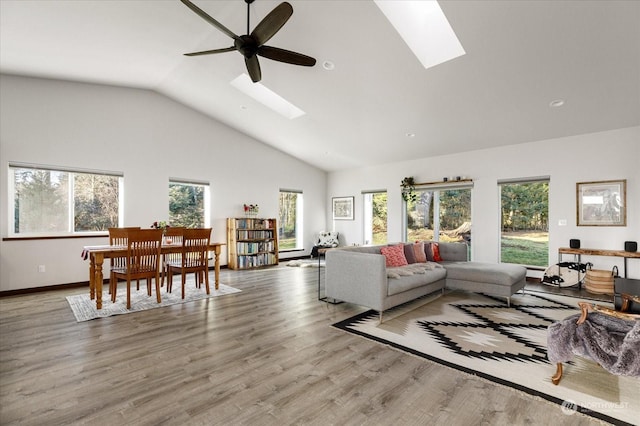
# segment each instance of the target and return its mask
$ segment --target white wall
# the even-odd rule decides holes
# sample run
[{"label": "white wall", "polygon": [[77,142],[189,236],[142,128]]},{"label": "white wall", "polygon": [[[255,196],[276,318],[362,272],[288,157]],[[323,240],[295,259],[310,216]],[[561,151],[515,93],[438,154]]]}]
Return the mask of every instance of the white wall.
[{"label": "white wall", "polygon": [[[549,261],[557,263],[557,248],[568,247],[570,238],[579,238],[583,248],[622,250],[627,240],[640,242],[640,126],[623,129],[470,152],[453,155],[412,160],[368,168],[330,173],[328,178],[327,203],[330,207],[331,197],[355,195],[355,221],[333,221],[333,229],[339,232],[347,244],[363,244],[362,190],[388,189],[388,242],[402,241],[402,203],[400,183],[405,176],[413,176],[416,182],[438,181],[447,176],[465,176],[473,179],[472,202],[472,257],[478,261],[498,262],[499,258],[500,213],[498,180],[523,177],[550,176],[549,212],[550,218]],[[627,179],[627,227],[576,227],[576,182],[608,180]],[[609,269],[613,264],[622,265],[622,259],[600,257],[584,258],[593,262],[596,268]],[[630,259],[629,263],[629,276],[640,279],[640,260]],[[562,218],[568,222],[566,226],[557,225]],[[327,223],[332,224],[330,210],[327,214]]]},{"label": "white wall", "polygon": [[[117,87],[3,75],[0,79],[0,179],[0,231],[3,238],[8,236],[7,170],[9,161],[87,169],[123,172],[125,177],[125,226],[149,226],[154,220],[168,220],[168,181],[170,177],[209,181],[211,186],[213,241],[226,241],[226,217],[241,216],[243,203],[259,203],[262,217],[278,217],[278,192],[280,188],[303,190],[304,194],[305,252],[294,252],[281,258],[308,254],[318,230],[325,228],[326,173],[257,141],[166,97],[151,91]],[[82,246],[107,243],[106,238],[93,238],[10,241],[0,241],[0,291],[85,281],[88,277],[88,264],[80,259]],[[46,273],[38,273],[37,265],[46,265]],[[222,264],[226,264],[226,250],[223,250]]]}]

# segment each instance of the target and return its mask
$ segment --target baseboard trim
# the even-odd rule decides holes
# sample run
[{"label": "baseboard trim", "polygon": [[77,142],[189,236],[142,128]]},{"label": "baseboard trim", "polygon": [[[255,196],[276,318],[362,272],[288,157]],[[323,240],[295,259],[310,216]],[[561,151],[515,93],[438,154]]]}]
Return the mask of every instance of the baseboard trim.
[{"label": "baseboard trim", "polygon": [[[80,282],[61,284],[57,284],[53,285],[12,290],[0,291],[0,298],[5,297],[30,294],[48,291],[63,290],[75,288],[85,287],[89,287],[89,281],[84,281]],[[108,278],[103,281],[103,286],[108,284]],[[228,265],[222,265],[219,269],[226,269]],[[210,266],[208,270],[212,271],[216,268]]]}]

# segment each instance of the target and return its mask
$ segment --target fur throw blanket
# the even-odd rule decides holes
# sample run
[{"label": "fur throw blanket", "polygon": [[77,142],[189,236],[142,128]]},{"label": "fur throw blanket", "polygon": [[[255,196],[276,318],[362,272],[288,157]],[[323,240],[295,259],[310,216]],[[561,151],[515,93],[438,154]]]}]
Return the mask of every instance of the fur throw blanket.
[{"label": "fur throw blanket", "polygon": [[627,376],[640,377],[640,320],[632,321],[619,319],[597,312],[591,312],[583,324],[576,324],[580,314],[570,316],[549,326],[547,332],[548,360],[553,363],[570,361],[576,355],[591,359],[613,374]]}]

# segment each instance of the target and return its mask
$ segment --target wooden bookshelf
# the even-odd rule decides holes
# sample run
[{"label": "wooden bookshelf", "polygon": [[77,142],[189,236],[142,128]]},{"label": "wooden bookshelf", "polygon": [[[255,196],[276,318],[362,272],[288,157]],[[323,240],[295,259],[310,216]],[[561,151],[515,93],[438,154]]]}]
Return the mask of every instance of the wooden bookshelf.
[{"label": "wooden bookshelf", "polygon": [[227,218],[227,236],[228,258],[227,266],[231,269],[250,269],[277,265],[279,261],[278,248],[278,231],[276,218],[255,218],[247,217],[245,218]]}]

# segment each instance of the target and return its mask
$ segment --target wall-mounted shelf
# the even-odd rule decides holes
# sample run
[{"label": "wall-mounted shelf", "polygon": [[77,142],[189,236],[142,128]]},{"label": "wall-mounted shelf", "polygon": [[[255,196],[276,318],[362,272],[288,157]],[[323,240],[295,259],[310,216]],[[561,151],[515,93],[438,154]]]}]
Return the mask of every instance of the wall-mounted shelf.
[{"label": "wall-mounted shelf", "polygon": [[453,179],[455,180],[441,181],[425,182],[421,183],[417,183],[413,184],[417,187],[419,186],[438,185],[456,184],[463,183],[472,183],[474,179],[463,179],[457,180]]}]

